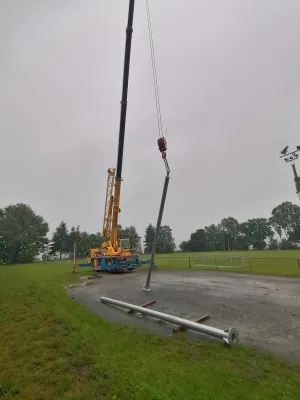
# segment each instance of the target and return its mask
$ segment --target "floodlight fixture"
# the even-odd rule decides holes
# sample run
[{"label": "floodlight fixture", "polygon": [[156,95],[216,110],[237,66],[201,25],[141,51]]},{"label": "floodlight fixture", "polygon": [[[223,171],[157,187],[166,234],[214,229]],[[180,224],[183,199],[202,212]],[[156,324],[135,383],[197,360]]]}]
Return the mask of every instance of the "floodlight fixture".
[{"label": "floodlight fixture", "polygon": [[295,164],[295,159],[296,161],[299,157],[298,151],[299,153],[300,151],[300,145],[298,145],[295,150],[288,153],[287,152],[289,146],[287,146],[282,150],[280,152],[281,155],[280,158],[284,157],[284,161],[287,163],[291,163],[293,172],[294,179],[296,190],[296,192],[300,201],[300,177],[298,176]]}]

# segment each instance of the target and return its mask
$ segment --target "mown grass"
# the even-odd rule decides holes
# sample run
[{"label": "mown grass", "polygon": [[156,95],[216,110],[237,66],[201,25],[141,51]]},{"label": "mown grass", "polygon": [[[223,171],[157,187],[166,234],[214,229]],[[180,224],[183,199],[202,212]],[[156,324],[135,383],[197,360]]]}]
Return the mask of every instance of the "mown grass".
[{"label": "mown grass", "polygon": [[[219,269],[221,271],[276,275],[289,276],[300,276],[299,264],[296,259],[300,259],[300,250],[291,250],[287,251],[251,251],[245,252],[241,251],[231,252],[210,252],[188,253],[176,253],[156,256],[156,263],[158,267],[165,268],[174,268],[183,269],[190,268],[194,269],[213,270]],[[238,257],[233,260],[231,265],[231,257]],[[204,265],[203,258],[204,256],[206,265]]]},{"label": "mown grass", "polygon": [[163,400],[170,399],[201,399],[205,400],[222,399],[272,399],[277,400],[298,399],[300,391],[299,366],[287,364],[268,354],[262,354],[250,348],[238,346],[234,349],[227,348],[221,343],[187,341],[184,336],[161,338],[145,333],[141,333],[130,327],[125,327],[105,321],[86,310],[67,296],[63,286],[66,281],[75,281],[83,272],[79,272],[74,276],[70,274],[71,263],[38,263],[33,265],[0,267],[0,323],[1,345],[0,380],[0,399],[70,399],[74,400],[93,399]]}]

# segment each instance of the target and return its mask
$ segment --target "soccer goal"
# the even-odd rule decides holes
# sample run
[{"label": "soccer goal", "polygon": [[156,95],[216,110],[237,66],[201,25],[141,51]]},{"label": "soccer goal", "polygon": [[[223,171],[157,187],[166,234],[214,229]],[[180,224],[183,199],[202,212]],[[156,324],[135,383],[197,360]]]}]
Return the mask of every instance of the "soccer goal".
[{"label": "soccer goal", "polygon": [[223,269],[221,268],[227,269],[244,268],[249,266],[248,259],[243,256],[236,255],[232,256],[204,256],[192,257],[191,263],[192,267],[196,267],[206,269]]}]

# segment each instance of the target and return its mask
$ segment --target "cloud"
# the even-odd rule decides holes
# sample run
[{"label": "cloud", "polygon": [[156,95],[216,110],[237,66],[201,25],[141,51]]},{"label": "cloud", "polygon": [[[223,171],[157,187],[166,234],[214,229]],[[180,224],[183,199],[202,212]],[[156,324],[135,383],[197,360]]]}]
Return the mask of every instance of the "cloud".
[{"label": "cloud", "polygon": [[[158,78],[164,127],[168,129],[168,157],[171,169],[171,177],[163,222],[171,225],[177,243],[188,238],[191,231],[231,215],[243,220],[256,216],[268,216],[275,205],[286,200],[297,202],[291,169],[278,158],[279,150],[287,144],[298,145],[300,89],[300,57],[298,49],[300,6],[299,1],[255,0],[200,1],[150,0]],[[23,201],[28,202],[50,222],[52,230],[61,219],[90,231],[100,231],[102,224],[107,168],[116,165],[125,36],[128,3],[120,0],[94,2],[68,1],[24,1],[2,0],[0,7],[0,43],[1,57],[0,86],[1,205]],[[124,157],[120,223],[125,226],[131,224],[136,225],[141,236],[148,222],[156,222],[165,173],[156,142],[158,136],[145,6],[144,1],[136,1]]]}]

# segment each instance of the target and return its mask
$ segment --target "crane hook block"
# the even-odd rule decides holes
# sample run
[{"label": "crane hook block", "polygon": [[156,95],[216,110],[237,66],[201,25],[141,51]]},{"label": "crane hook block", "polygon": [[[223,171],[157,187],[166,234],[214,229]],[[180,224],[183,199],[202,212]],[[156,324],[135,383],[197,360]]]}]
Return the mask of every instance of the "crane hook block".
[{"label": "crane hook block", "polygon": [[165,158],[166,156],[167,145],[166,140],[164,137],[162,137],[157,140],[157,141],[159,149],[162,154],[162,157]]}]

